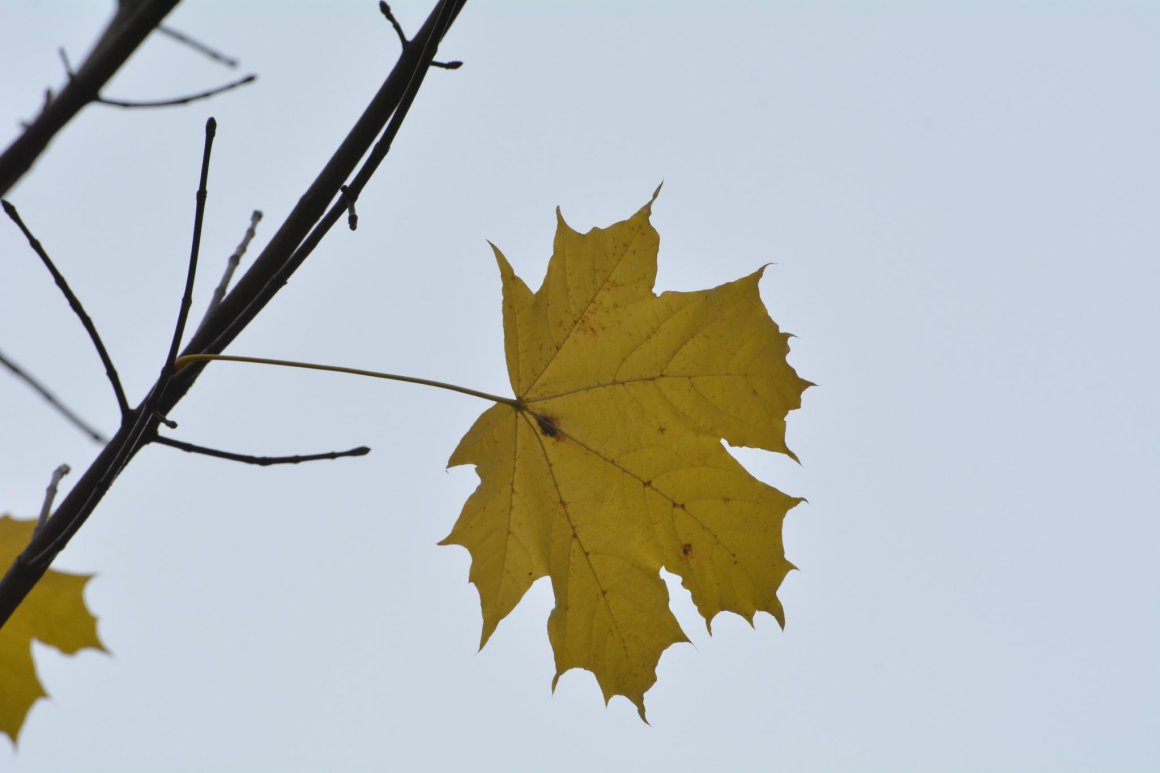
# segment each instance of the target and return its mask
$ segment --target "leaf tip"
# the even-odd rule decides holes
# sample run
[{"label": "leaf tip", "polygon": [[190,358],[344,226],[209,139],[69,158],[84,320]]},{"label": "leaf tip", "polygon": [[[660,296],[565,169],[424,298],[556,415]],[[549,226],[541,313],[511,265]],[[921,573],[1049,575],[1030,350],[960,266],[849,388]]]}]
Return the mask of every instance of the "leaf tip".
[{"label": "leaf tip", "polygon": [[490,619],[485,608],[479,646],[479,651],[481,651],[497,629],[500,619]]},{"label": "leaf tip", "polygon": [[606,710],[610,704],[611,699],[617,695],[621,695],[630,701],[637,709],[638,717],[647,725],[651,727],[651,723],[647,719],[644,702],[643,693],[635,695],[631,695],[624,693],[609,692],[604,690],[603,684],[601,684]]},{"label": "leaf tip", "polygon": [[491,248],[498,265],[500,266],[501,275],[508,275],[514,273],[509,263],[499,247],[489,240],[487,242]]}]

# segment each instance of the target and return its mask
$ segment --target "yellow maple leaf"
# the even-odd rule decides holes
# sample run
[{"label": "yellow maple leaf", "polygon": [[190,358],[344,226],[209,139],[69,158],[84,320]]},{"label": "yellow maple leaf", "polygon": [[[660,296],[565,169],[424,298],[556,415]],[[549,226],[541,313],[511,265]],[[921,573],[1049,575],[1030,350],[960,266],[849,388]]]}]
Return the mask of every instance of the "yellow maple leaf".
[{"label": "yellow maple leaf", "polygon": [[[74,654],[82,649],[89,648],[105,651],[96,633],[96,618],[90,614],[83,600],[83,590],[91,576],[61,572],[49,569],[0,631],[0,730],[15,743],[28,712],[36,700],[47,695],[37,676],[32,654],[32,639],[52,646],[66,654]],[[8,567],[30,540],[37,521],[16,519],[4,514],[0,519],[0,567]]]},{"label": "yellow maple leaf", "polygon": [[659,237],[649,220],[653,199],[628,220],[580,235],[559,215],[554,250],[543,285],[534,295],[493,245],[502,278],[506,359],[516,401],[491,407],[475,422],[452,455],[449,466],[475,464],[480,481],[444,544],[460,544],[471,553],[470,581],[479,589],[483,617],[482,646],[537,578],[550,576],[556,601],[547,626],[556,661],[555,683],[570,668],[593,671],[607,701],[617,694],[630,698],[644,719],[644,694],[655,682],[659,656],[671,644],[688,640],[671,611],[661,568],[680,576],[708,627],[720,611],[733,611],[751,622],[759,610],[785,622],[776,591],[792,565],[785,559],[781,536],[783,517],[799,501],[755,479],[723,447],[721,441],[793,455],[785,445],[785,418],[809,385],[787,364],[788,338],[769,317],[757,292],[762,269],[739,280],[705,291],[653,293]]}]

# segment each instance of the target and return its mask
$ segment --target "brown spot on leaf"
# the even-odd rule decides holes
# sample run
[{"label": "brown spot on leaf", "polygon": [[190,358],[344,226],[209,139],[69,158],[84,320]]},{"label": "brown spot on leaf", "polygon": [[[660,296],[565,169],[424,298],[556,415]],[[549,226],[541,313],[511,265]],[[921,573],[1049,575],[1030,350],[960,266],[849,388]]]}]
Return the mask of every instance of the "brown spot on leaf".
[{"label": "brown spot on leaf", "polygon": [[582,334],[595,337],[600,336],[606,329],[606,325],[600,323],[590,314],[579,320],[576,326],[576,331]]},{"label": "brown spot on leaf", "polygon": [[553,417],[549,416],[536,415],[536,422],[542,434],[548,437],[554,438],[558,438],[560,433]]},{"label": "brown spot on leaf", "polygon": [[682,551],[683,555],[686,559],[690,557],[693,547],[691,543],[684,543],[682,546]]}]

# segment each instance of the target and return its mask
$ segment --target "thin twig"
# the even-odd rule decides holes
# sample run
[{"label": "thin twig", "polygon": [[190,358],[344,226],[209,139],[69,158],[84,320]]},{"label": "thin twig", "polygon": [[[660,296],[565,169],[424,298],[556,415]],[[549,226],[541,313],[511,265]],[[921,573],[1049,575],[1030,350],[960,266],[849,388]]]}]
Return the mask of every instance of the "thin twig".
[{"label": "thin twig", "polygon": [[384,0],[380,0],[379,5],[379,9],[381,13],[392,26],[398,37],[401,45],[404,47],[408,46],[409,41],[401,25],[393,13],[388,4]]},{"label": "thin twig", "polygon": [[[380,0],[379,5],[379,9],[381,13],[391,25],[396,33],[401,45],[406,48],[410,42],[405,33],[400,23],[389,6],[384,0]],[[463,61],[455,61],[443,62],[432,60],[428,66],[450,70],[455,70],[461,68]],[[350,230],[354,230],[353,226]]]},{"label": "thin twig", "polygon": [[370,452],[370,447],[362,446],[347,450],[315,454],[284,456],[255,456],[224,451],[197,445],[159,435],[153,439],[157,443],[192,453],[260,466],[278,465],[363,456]]},{"label": "thin twig", "polygon": [[[40,113],[42,114],[47,111],[54,98],[54,93],[51,87],[46,87],[44,91],[44,99]],[[22,131],[28,131],[33,122],[21,120],[17,122]]]},{"label": "thin twig", "polygon": [[62,464],[57,467],[52,474],[49,485],[47,487],[44,501],[34,531],[34,535],[42,529],[47,522],[50,514],[53,502],[56,496],[61,479],[71,471],[67,464]]},{"label": "thin twig", "polygon": [[357,231],[358,217],[356,210],[356,199],[348,196],[349,193],[349,186],[343,185],[339,188],[343,195],[348,197],[347,207],[348,209],[348,226],[350,231]]},{"label": "thin twig", "polygon": [[0,195],[4,194],[26,173],[56,135],[81,109],[90,104],[109,80],[176,4],[179,0],[137,0],[117,4],[117,10],[84,61],[62,90],[48,100],[38,115],[26,126],[25,131],[0,154]]},{"label": "thin twig", "polygon": [[159,25],[156,30],[191,48],[207,57],[228,67],[233,68],[238,65],[238,61],[183,33],[166,25]]},{"label": "thin twig", "polygon": [[61,60],[66,73],[67,78],[71,81],[75,74],[73,70],[65,48],[61,46],[58,50],[58,54]]},{"label": "thin twig", "polygon": [[107,438],[68,407],[34,377],[10,359],[2,352],[0,352],[0,364],[7,368],[14,376],[23,381],[37,393],[71,423],[95,441],[102,444],[107,442]]},{"label": "thin twig", "polygon": [[158,407],[172,378],[173,366],[183,338],[190,311],[203,230],[209,168],[213,142],[216,135],[216,120],[211,116],[206,122],[202,159],[198,187],[195,197],[196,202],[191,249],[188,264],[186,281],[169,350],[154,388],[146,401],[147,412],[157,421],[172,429],[177,429],[177,424],[166,416]]},{"label": "thin twig", "polygon": [[23,233],[32,248],[40,258],[48,270],[87,332],[105,368],[107,376],[114,391],[123,420],[129,413],[130,409],[116,369],[95,326],[79,300],[40,243],[24,223],[16,209],[9,201],[3,199],[2,205],[5,212]]},{"label": "thin twig", "polygon": [[271,278],[271,286],[276,288],[285,283],[287,278],[313,251],[338,220],[357,200],[361,192],[388,154],[416,96],[437,51],[438,43],[427,38],[420,50],[419,59],[427,65],[417,70],[411,77],[395,110],[381,135],[377,140],[351,182],[341,187],[338,199],[303,239],[282,269]]},{"label": "thin twig", "polygon": [[[261,272],[265,258],[284,243],[283,236],[290,237],[286,226],[296,220],[297,208],[273,237],[251,268],[222,303],[229,306],[235,297],[240,297],[243,308],[234,312],[221,328],[214,330],[208,326],[204,329],[206,341],[199,334],[191,343],[187,353],[221,352],[278,291],[313,251],[353,201],[357,201],[359,194],[389,152],[391,145],[410,109],[437,50],[443,33],[435,36],[426,34],[434,21],[445,29],[453,22],[466,0],[441,0],[414,42],[422,41],[418,47],[412,44],[404,48],[400,63],[412,58],[418,62],[418,67],[407,74],[405,83],[384,129],[372,148],[346,191],[340,193],[333,205],[321,215],[312,215],[309,226],[295,240],[292,252],[268,273]],[[324,193],[312,187],[299,200],[299,208],[313,207],[318,202],[332,201],[334,188]],[[357,157],[343,155],[345,160],[352,160],[346,175],[366,153],[364,149]],[[252,276],[262,285],[255,290],[248,286],[247,280]],[[361,128],[357,123],[348,137],[348,142]],[[384,83],[382,94],[390,84]]]},{"label": "thin twig", "polygon": [[[343,184],[401,105],[416,80],[421,80],[441,40],[467,0],[438,0],[411,45],[402,55],[360,116],[260,254],[222,302],[221,307],[187,345],[187,353],[221,352],[283,287],[308,253],[299,252],[303,239],[324,214]],[[45,574],[54,558],[88,520],[126,465],[156,435],[156,410],[167,414],[192,388],[203,367],[195,365],[183,370],[177,377],[160,379],[144,402],[133,411],[63,499],[44,528],[16,558],[0,580],[0,628]],[[77,110],[75,93],[68,101],[69,113],[61,96],[49,107],[55,117],[21,136],[29,139],[0,156],[0,193],[26,170],[61,123]],[[96,93],[88,62],[78,70],[77,80],[90,84],[90,93]],[[131,7],[172,3],[177,0],[136,0]]]},{"label": "thin twig", "polygon": [[[101,104],[124,108],[151,108],[177,106],[186,104],[208,98],[244,85],[256,80],[256,75],[252,74],[216,88],[194,94],[176,98],[161,100],[121,100],[104,97],[98,94],[92,101]],[[61,46],[58,50],[67,78],[71,81],[75,75],[65,49]]]},{"label": "thin twig", "polygon": [[202,174],[197,186],[197,203],[194,209],[194,240],[189,249],[189,268],[186,273],[186,289],[181,295],[181,305],[177,313],[177,323],[173,329],[173,340],[169,342],[169,353],[165,358],[165,364],[161,372],[162,384],[173,370],[173,363],[177,358],[177,351],[181,346],[181,340],[186,331],[186,323],[189,318],[189,308],[194,302],[194,281],[197,276],[197,255],[202,251],[202,227],[205,223],[205,198],[210,193],[204,188],[210,177],[210,154],[213,150],[213,138],[217,133],[217,121],[212,118],[205,123],[205,144],[202,150]]},{"label": "thin twig", "polygon": [[227,261],[226,267],[222,277],[214,291],[208,304],[201,325],[203,325],[221,302],[229,288],[230,283],[250,243],[256,234],[256,228],[264,214],[259,210],[254,210],[251,215],[250,225],[245,232],[243,238]]},{"label": "thin twig", "polygon": [[252,74],[235,81],[209,90],[181,97],[161,100],[121,100],[98,96],[93,100],[98,103],[110,106],[130,109],[167,107],[187,104],[212,97],[250,83],[256,80],[257,76]]}]

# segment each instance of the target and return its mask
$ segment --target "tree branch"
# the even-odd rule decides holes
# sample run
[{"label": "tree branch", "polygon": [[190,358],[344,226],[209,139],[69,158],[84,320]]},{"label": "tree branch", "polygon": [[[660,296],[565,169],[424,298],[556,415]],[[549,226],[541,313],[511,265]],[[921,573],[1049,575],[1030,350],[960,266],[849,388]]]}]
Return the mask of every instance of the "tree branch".
[{"label": "tree branch", "polygon": [[[268,303],[310,252],[303,244],[360,160],[399,108],[414,98],[412,84],[420,84],[444,36],[467,0],[439,0],[416,36],[403,51],[393,69],[364,112],[258,258],[186,346],[185,354],[220,353]],[[62,501],[53,516],[15,561],[0,581],[0,626],[5,622],[44,573],[60,550],[86,521],[124,467],[142,447],[156,437],[160,415],[168,415],[194,384],[205,365],[193,364],[171,378],[163,376],[120,428]],[[370,159],[359,174],[370,176]],[[347,209],[344,203],[335,218]]]},{"label": "tree branch", "polygon": [[[285,284],[343,213],[348,211],[350,198],[356,199],[371,175],[385,157],[443,36],[467,0],[440,0],[417,35],[402,52],[396,66],[335,153],[251,267],[190,342],[183,354],[219,354],[249,323]],[[346,193],[327,212],[326,205],[333,199],[381,130],[383,135]],[[205,366],[196,364],[182,370],[177,380],[178,395],[183,395]]]},{"label": "tree branch", "polygon": [[43,247],[24,223],[15,207],[6,200],[0,200],[4,211],[23,233],[32,248],[40,258],[48,270],[87,332],[105,368],[108,379],[114,391],[123,420],[127,417],[130,409],[116,369],[95,326],[78,298],[72,291],[64,277],[47,254]]},{"label": "tree branch", "polygon": [[0,195],[6,193],[29,169],[59,131],[83,108],[95,100],[104,86],[153,30],[177,4],[180,0],[140,0],[118,4],[118,9],[81,67],[69,80],[60,93],[46,103],[40,114],[28,124],[25,130],[0,156]]},{"label": "tree branch", "polygon": [[[92,100],[97,103],[110,106],[128,109],[145,109],[178,106],[206,99],[250,83],[257,79],[256,75],[250,74],[227,84],[197,93],[181,97],[158,100],[123,100],[105,97],[99,94]],[[65,48],[60,48],[58,52],[65,70],[70,82],[75,76]],[[51,92],[49,92],[49,101],[51,101]]]},{"label": "tree branch", "polygon": [[192,302],[192,297],[203,229],[210,158],[217,125],[215,120],[212,116],[206,121],[202,160],[196,200],[191,249],[188,264],[186,282],[179,308],[179,312],[167,357],[159,379],[161,383],[167,382],[171,375],[184,332]]},{"label": "tree branch", "polygon": [[[400,23],[388,4],[383,0],[379,0],[379,8],[380,12],[391,25],[402,47],[406,48],[410,43]],[[462,61],[440,62],[432,59],[428,66],[439,68],[453,70],[460,68],[462,65]],[[351,230],[355,230],[352,226]]]},{"label": "tree branch", "polygon": [[380,12],[391,25],[397,36],[401,45],[405,48],[410,43],[400,23],[394,15],[388,4],[384,0],[380,0],[378,5]]},{"label": "tree branch", "polygon": [[210,59],[218,62],[232,69],[238,65],[238,61],[187,35],[167,25],[162,24],[157,27],[157,31],[189,47]]},{"label": "tree branch", "polygon": [[96,442],[105,443],[107,438],[85,421],[68,407],[34,377],[25,371],[2,352],[0,352],[0,364],[7,368],[19,379],[23,381],[37,393],[70,422]]},{"label": "tree branch", "polygon": [[287,464],[296,464],[305,462],[363,456],[370,452],[370,447],[362,446],[347,450],[305,455],[281,456],[255,456],[224,451],[194,444],[159,435],[154,438],[154,442],[191,453],[261,466],[267,466]]},{"label": "tree branch", "polygon": [[34,533],[42,529],[47,522],[52,506],[53,501],[55,500],[60,482],[71,470],[67,464],[61,464],[53,472],[49,484],[46,489],[45,497],[38,518]]},{"label": "tree branch", "polygon": [[254,210],[251,215],[250,225],[245,232],[242,239],[235,250],[227,260],[227,264],[222,277],[214,291],[208,304],[201,324],[204,325],[205,319],[213,312],[223,299],[228,289],[233,276],[250,243],[256,234],[256,229],[263,216],[261,210]]},{"label": "tree branch", "polygon": [[98,96],[94,101],[100,104],[129,109],[155,108],[176,106],[183,105],[209,98],[245,85],[255,81],[257,76],[252,74],[218,87],[186,96],[161,100],[122,100]]},{"label": "tree branch", "polygon": [[[235,322],[224,329],[218,338],[203,349],[195,349],[196,339],[182,354],[220,354],[226,345],[222,341],[230,342],[288,280],[290,276],[312,252],[342,215],[351,211],[362,190],[388,154],[436,53],[439,38],[432,39],[427,30],[431,22],[430,17],[417,37],[405,46],[399,62],[411,56],[416,56],[416,68],[404,86],[388,124],[350,184],[346,185],[339,184],[340,197],[308,232],[303,235],[300,243],[283,265],[275,267],[264,286],[254,293],[248,307],[241,311]],[[466,0],[443,0],[440,5],[453,5],[448,27]],[[257,262],[247,277],[251,276],[258,267]],[[232,292],[226,301],[235,298]],[[243,290],[240,282],[236,291]]]}]

